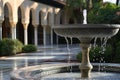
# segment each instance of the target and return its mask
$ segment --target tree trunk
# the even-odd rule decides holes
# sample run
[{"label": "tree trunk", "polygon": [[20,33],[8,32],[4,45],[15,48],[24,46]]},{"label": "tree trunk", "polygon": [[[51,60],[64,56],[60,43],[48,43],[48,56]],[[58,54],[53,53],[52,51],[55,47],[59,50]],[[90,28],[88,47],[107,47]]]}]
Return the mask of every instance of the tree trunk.
[{"label": "tree trunk", "polygon": [[119,0],[116,0],[116,5],[119,5]]}]

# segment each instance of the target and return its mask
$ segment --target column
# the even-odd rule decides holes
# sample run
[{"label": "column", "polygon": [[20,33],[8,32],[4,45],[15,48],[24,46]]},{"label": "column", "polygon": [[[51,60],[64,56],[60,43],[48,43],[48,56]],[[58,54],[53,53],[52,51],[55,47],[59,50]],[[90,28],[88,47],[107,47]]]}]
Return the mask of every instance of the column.
[{"label": "column", "polygon": [[11,27],[12,39],[16,39],[16,22],[10,22]]},{"label": "column", "polygon": [[82,57],[82,61],[80,66],[81,74],[81,78],[89,78],[90,76],[91,71],[93,67],[90,62],[89,58],[89,54],[90,48],[91,48],[90,43],[92,39],[93,38],[83,37],[79,39],[81,42],[80,47],[81,45]]},{"label": "column", "polygon": [[28,23],[23,23],[24,31],[24,44],[27,45],[28,43]]},{"label": "column", "polygon": [[56,33],[56,42],[58,48],[59,41],[59,37]]},{"label": "column", "polygon": [[16,27],[12,27],[11,30],[12,35],[12,39],[16,39]]},{"label": "column", "polygon": [[34,26],[34,43],[37,47],[38,45],[38,28],[37,27],[39,26],[35,25]]},{"label": "column", "polygon": [[51,27],[51,45],[53,45],[53,29]]},{"label": "column", "polygon": [[43,41],[44,45],[45,47],[46,45],[46,26],[44,24],[43,29],[43,36],[44,40],[43,38],[44,42]]},{"label": "column", "polygon": [[0,20],[0,40],[2,40],[2,22],[4,21]]}]

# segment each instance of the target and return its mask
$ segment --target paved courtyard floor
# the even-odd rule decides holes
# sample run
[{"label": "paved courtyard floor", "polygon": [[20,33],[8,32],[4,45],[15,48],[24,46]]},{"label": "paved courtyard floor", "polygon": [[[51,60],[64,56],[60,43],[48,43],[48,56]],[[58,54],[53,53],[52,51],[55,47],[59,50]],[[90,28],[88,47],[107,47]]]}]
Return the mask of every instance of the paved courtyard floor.
[{"label": "paved courtyard floor", "polygon": [[71,56],[71,60],[76,60],[76,55],[80,50],[80,48],[78,44],[74,44],[76,45],[72,45],[72,47],[70,47],[70,54],[68,51],[66,47],[66,45],[53,46],[49,46],[45,47],[41,46],[38,47],[38,51],[34,53],[25,53],[19,54],[15,56],[5,57],[1,57],[0,60],[0,80],[10,80],[10,72],[14,70],[18,69],[22,67],[26,67],[36,65],[40,65],[44,63],[49,64],[50,64],[50,62],[54,63],[58,62],[56,63],[61,62],[65,62],[66,60],[66,63],[69,59],[69,56]]}]

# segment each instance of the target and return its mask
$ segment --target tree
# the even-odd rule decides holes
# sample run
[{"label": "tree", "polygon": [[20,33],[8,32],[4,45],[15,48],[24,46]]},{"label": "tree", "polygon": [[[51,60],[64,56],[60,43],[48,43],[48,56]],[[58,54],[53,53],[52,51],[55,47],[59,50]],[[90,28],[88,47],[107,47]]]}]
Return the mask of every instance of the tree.
[{"label": "tree", "polygon": [[68,23],[70,19],[73,19],[74,21],[74,23],[83,23],[83,13],[82,15],[83,11],[82,13],[83,9],[83,8],[85,4],[85,0],[66,0],[66,6],[64,8],[64,16],[66,20],[66,23]]},{"label": "tree", "polygon": [[119,14],[119,10],[120,10],[118,6],[112,3],[107,2],[103,4],[99,3],[96,3],[95,5],[95,2],[93,8],[89,11],[88,16],[88,21],[89,23],[98,24],[114,24],[119,23],[120,15]]}]

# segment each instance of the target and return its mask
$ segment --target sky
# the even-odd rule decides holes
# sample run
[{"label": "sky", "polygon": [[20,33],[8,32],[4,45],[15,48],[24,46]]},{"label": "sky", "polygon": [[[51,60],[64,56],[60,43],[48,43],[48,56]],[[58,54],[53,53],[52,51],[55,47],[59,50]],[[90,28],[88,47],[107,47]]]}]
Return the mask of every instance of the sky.
[{"label": "sky", "polygon": [[103,0],[104,2],[108,1],[109,2],[116,3],[116,0]]}]

